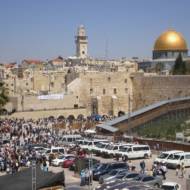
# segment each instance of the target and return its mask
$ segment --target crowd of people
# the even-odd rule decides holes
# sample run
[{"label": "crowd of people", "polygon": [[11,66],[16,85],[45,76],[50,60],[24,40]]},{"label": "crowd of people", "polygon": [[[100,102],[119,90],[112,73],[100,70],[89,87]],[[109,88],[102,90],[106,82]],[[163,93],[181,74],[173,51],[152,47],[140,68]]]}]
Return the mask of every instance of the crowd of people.
[{"label": "crowd of people", "polygon": [[[23,167],[29,167],[31,164],[31,160],[35,159],[39,162],[44,166],[48,165],[47,161],[44,161],[44,158],[32,149],[32,145],[43,145],[47,147],[56,146],[58,145],[58,137],[67,134],[82,134],[87,128],[85,125],[86,122],[95,122],[101,118],[105,119],[105,117],[93,116],[85,118],[82,115],[76,119],[71,117],[66,118],[62,117],[54,118],[56,117],[43,118],[35,120],[33,119],[27,119],[29,120],[24,119],[12,118],[13,119],[8,118],[0,119],[0,172],[14,173],[18,171]],[[77,129],[72,129],[72,124],[75,122],[82,122],[81,128]],[[63,129],[56,127],[59,124],[63,124],[66,126]],[[41,168],[47,168],[43,167]]]},{"label": "crowd of people", "polygon": [[51,124],[49,123],[51,122],[46,119],[34,121],[32,120],[16,119],[1,119],[0,122],[0,134],[1,140],[0,155],[0,172],[14,173],[18,171],[20,167],[27,167],[31,165],[31,160],[35,158],[38,162],[40,157],[32,149],[32,145],[35,144],[40,144],[53,145],[56,143],[55,138],[50,128],[46,127]]}]

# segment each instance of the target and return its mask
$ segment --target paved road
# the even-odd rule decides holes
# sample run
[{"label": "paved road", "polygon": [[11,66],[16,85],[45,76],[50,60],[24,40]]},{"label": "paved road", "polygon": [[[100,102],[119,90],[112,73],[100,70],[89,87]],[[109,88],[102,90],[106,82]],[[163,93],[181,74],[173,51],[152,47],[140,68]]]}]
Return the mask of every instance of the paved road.
[{"label": "paved road", "polygon": [[[176,182],[182,185],[182,190],[187,190],[186,187],[186,180],[190,174],[190,168],[188,168],[187,167],[185,176],[186,177],[182,178],[175,176],[175,170],[168,170],[168,171],[166,175],[166,181],[169,181]],[[76,189],[80,189],[79,183],[80,185],[80,179],[78,175],[77,176],[72,172],[67,169],[65,169],[63,170],[65,171],[66,185],[68,187],[73,187],[73,190]],[[153,155],[152,158],[145,160],[147,170],[150,170],[152,166],[153,160],[155,159],[156,155]],[[137,171],[141,170],[139,164],[141,160],[140,159],[138,160],[132,160],[132,164],[135,166],[136,166]],[[92,157],[100,160],[100,161],[104,163],[109,162],[113,162],[113,159],[106,159],[99,157],[94,156]],[[57,167],[52,167],[49,169],[55,172],[58,172],[64,169],[61,169],[63,168]],[[93,183],[93,187],[96,187],[98,184],[99,183],[94,181]],[[87,185],[86,187],[82,187],[83,190],[88,189],[90,188]],[[72,190],[72,188],[68,189],[71,190]]]}]

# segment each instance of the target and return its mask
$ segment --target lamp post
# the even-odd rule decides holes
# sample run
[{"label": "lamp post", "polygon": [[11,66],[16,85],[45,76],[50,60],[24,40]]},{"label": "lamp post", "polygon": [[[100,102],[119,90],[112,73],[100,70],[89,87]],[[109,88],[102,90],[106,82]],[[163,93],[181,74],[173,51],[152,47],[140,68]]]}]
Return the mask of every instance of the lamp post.
[{"label": "lamp post", "polygon": [[93,165],[92,154],[90,151],[89,160],[89,190],[91,190],[93,186],[93,170],[92,172]]},{"label": "lamp post", "polygon": [[128,95],[128,133],[131,134],[131,131],[130,126],[131,128],[130,124],[131,110],[131,103],[130,92]]}]

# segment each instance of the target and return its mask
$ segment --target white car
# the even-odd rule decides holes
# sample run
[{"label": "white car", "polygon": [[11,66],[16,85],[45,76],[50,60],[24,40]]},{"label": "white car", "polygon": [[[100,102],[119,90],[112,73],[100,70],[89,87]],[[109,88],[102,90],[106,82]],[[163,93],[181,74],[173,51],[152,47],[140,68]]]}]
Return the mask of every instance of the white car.
[{"label": "white car", "polygon": [[168,151],[162,152],[161,153],[155,160],[156,163],[167,163],[168,158],[174,155],[175,154],[181,153],[185,151],[173,150],[172,151]]},{"label": "white car", "polygon": [[75,156],[73,155],[61,155],[63,156],[59,156],[58,158],[52,160],[52,165],[55,166],[62,166],[63,162],[68,159],[73,159],[71,158],[75,159]]},{"label": "white car", "polygon": [[165,190],[182,190],[181,185],[175,182],[164,182],[162,186],[162,189]]}]

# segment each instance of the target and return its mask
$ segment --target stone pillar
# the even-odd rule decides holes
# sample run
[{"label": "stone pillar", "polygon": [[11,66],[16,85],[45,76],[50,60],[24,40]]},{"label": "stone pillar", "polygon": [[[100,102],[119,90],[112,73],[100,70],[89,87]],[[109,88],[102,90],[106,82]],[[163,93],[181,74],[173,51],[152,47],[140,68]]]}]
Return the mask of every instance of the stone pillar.
[{"label": "stone pillar", "polygon": [[98,114],[102,115],[103,113],[103,109],[102,100],[101,96],[97,96],[97,106]]},{"label": "stone pillar", "polygon": [[119,109],[119,105],[117,96],[113,95],[115,96],[112,96],[112,114],[116,116],[117,116],[119,111],[121,111]]}]

